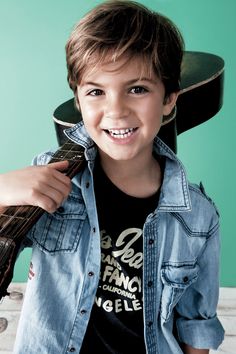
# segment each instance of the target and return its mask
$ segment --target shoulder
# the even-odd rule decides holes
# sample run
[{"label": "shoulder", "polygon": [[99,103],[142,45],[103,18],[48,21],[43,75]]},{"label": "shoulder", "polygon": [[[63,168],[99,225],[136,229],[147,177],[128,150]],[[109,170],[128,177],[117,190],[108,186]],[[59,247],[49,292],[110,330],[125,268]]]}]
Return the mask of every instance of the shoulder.
[{"label": "shoulder", "polygon": [[214,214],[216,213],[219,217],[219,212],[217,207],[216,206],[216,205],[209,195],[206,192],[202,182],[201,181],[199,185],[191,183],[189,183],[189,189],[192,202],[199,204],[203,208],[210,211]]},{"label": "shoulder", "polygon": [[48,164],[53,157],[53,156],[57,150],[57,148],[49,150],[48,151],[42,152],[34,157],[32,161],[32,165],[43,165]]},{"label": "shoulder", "polygon": [[200,185],[189,183],[189,194],[191,202],[191,209],[190,211],[174,213],[173,212],[174,216],[178,221],[184,228],[187,235],[194,237],[203,237],[207,238],[213,235],[218,231],[219,227],[219,212],[211,198],[207,195],[203,186],[201,182]]}]

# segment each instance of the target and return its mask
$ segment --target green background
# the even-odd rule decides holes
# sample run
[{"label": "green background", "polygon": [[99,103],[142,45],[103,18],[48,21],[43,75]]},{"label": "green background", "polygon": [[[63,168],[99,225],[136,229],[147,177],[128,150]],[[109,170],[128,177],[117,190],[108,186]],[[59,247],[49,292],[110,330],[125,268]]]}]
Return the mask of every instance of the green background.
[{"label": "green background", "polygon": [[[0,0],[0,125],[1,129],[0,150],[0,173],[28,165],[34,155],[57,144],[52,117],[54,109],[63,102],[72,97],[72,93],[67,85],[64,47],[67,39],[75,23],[90,9],[101,1],[63,0]],[[225,60],[225,84],[223,108],[214,118],[198,127],[185,133],[178,138],[178,154],[184,163],[188,172],[189,179],[194,182],[203,181],[207,193],[211,195],[220,210],[222,238],[221,277],[221,286],[236,286],[236,277],[235,186],[236,119],[234,106],[236,99],[235,89],[236,70],[235,66],[236,60],[235,36],[236,30],[236,0],[147,0],[140,2],[168,16],[178,25],[184,36],[187,50],[211,52],[220,56]],[[25,281],[27,277],[30,250],[22,252],[15,270],[14,281]]]}]

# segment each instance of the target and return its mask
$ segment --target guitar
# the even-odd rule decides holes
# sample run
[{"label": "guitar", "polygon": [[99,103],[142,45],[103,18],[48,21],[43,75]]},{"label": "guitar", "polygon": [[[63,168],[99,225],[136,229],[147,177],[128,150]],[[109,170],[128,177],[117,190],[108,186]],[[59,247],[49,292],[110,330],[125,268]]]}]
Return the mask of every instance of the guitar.
[{"label": "guitar", "polygon": [[[14,267],[18,253],[24,238],[27,233],[41,216],[44,212],[43,208],[32,206],[13,206],[6,208],[0,216],[0,299],[8,294],[7,289],[13,277]],[[49,163],[65,160],[69,160],[69,166],[66,172],[65,170],[66,175],[72,178],[81,170],[85,161],[84,154],[84,149],[79,145],[68,141],[59,149],[58,149]]]},{"label": "guitar", "polygon": [[[222,58],[212,54],[197,52],[185,52],[183,60],[181,75],[181,89],[177,104],[177,115],[172,121],[162,127],[159,136],[176,152],[176,136],[204,122],[214,116],[221,109],[223,102],[223,88],[224,62]],[[8,294],[7,289],[12,279],[16,259],[23,240],[26,234],[43,214],[44,210],[38,207],[30,206],[12,206],[7,208],[4,212],[0,214],[0,299]],[[80,112],[75,108],[74,99],[70,99],[58,107],[54,113],[54,120],[58,142],[61,147],[54,155],[50,162],[69,160],[69,166],[66,175],[72,178],[80,171],[85,161],[82,147],[72,142],[68,142],[63,132],[64,129],[72,126],[82,119]]]},{"label": "guitar", "polygon": [[[177,152],[177,135],[178,135],[206,121],[214,116],[221,109],[223,102],[224,66],[224,60],[220,57],[216,55],[208,53],[191,51],[185,51],[183,58],[181,71],[180,92],[177,102],[177,113],[175,118],[167,124],[162,126],[158,135],[167,145],[171,147],[173,151]],[[74,99],[70,99],[56,108],[53,117],[57,138],[59,145],[63,144],[66,138],[63,132],[66,128],[71,127],[83,119],[81,114],[75,106]]]}]

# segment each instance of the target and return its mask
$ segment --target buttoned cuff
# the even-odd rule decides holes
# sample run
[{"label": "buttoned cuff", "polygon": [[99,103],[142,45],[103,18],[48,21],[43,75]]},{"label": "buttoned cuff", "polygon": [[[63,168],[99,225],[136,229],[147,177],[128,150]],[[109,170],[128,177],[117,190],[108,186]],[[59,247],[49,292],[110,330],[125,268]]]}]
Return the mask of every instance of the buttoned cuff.
[{"label": "buttoned cuff", "polygon": [[190,320],[183,318],[179,318],[176,323],[177,325],[177,329],[180,342],[186,343],[194,348],[199,349],[212,349],[216,350],[222,342],[224,338],[224,330],[220,322],[217,317],[209,319],[202,319]]}]

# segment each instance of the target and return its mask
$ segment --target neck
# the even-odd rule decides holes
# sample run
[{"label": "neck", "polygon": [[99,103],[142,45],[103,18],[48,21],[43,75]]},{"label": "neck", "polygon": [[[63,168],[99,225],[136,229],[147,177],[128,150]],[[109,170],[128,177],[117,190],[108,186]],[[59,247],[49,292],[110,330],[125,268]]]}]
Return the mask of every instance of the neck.
[{"label": "neck", "polygon": [[151,155],[149,159],[145,157],[143,161],[137,160],[117,161],[106,158],[101,158],[101,164],[104,171],[110,180],[121,190],[127,194],[135,197],[142,198],[148,197],[152,195],[157,192],[160,187],[161,183],[161,171],[159,163],[155,158]]}]

